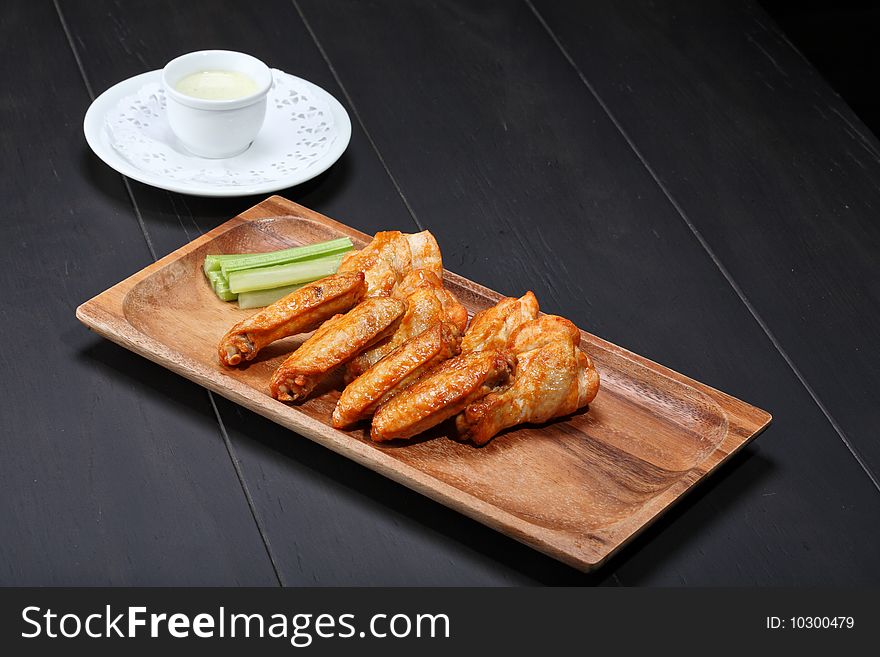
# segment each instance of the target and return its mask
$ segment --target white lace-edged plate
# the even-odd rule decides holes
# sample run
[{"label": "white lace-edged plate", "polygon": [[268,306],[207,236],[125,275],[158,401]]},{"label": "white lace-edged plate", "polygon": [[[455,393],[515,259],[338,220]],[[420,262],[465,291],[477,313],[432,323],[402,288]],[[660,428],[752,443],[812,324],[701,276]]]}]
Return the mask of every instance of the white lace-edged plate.
[{"label": "white lace-edged plate", "polygon": [[350,140],[351,124],[345,109],[332,95],[308,81],[273,69],[274,85],[269,94],[266,119],[259,135],[248,150],[235,157],[217,160],[201,158],[188,153],[173,135],[165,118],[165,98],[161,83],[161,71],[148,72],[123,81],[107,90],[91,104],[84,121],[84,131],[89,147],[110,167],[131,178],[162,189],[200,196],[242,196],[273,192],[305,182],[325,171],[342,155]]}]

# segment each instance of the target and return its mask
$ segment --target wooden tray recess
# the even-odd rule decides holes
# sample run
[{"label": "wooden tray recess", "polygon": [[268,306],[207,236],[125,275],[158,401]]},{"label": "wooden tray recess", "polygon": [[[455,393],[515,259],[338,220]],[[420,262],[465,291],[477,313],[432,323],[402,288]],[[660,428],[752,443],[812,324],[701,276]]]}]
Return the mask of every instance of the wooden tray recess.
[{"label": "wooden tray recess", "polygon": [[[231,370],[219,365],[215,346],[228,327],[251,313],[216,299],[200,269],[207,253],[257,252],[348,236],[360,247],[371,237],[278,196],[273,196],[82,304],[75,313],[80,321],[101,335],[289,429],[582,571],[593,569],[644,529],[672,504],[770,424],[770,414],[583,331],[581,347],[593,358],[601,376],[601,390],[589,410],[542,426],[518,427],[499,436],[483,449],[456,442],[440,431],[408,443],[378,445],[370,441],[365,428],[346,433],[332,428],[328,420],[340,392],[332,388],[300,405],[286,405],[271,398],[266,391],[272,371],[304,337],[290,338],[270,347],[246,368]],[[448,271],[444,281],[472,314],[495,303],[500,294]]]}]

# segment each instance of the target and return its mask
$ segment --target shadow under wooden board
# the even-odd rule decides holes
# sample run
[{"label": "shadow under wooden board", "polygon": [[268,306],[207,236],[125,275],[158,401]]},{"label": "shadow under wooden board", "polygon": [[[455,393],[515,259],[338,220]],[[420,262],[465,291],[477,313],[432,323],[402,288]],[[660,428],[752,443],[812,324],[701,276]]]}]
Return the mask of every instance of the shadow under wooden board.
[{"label": "shadow under wooden board", "polygon": [[[244,369],[227,369],[218,362],[216,344],[230,326],[252,313],[217,299],[201,272],[205,254],[265,251],[347,236],[360,248],[371,237],[275,195],[91,299],[77,308],[77,317],[95,332],[351,459],[578,569],[591,570],[617,551],[696,484],[769,425],[770,414],[583,331],[581,348],[592,357],[601,376],[601,390],[589,409],[541,426],[524,426],[507,431],[482,448],[460,443],[440,431],[399,444],[376,444],[369,440],[367,426],[348,433],[331,428],[329,418],[340,392],[333,387],[300,405],[286,405],[268,396],[268,382],[276,366],[303,340],[303,335],[274,344]],[[497,302],[501,295],[453,273],[445,271],[445,282],[472,314]]]}]

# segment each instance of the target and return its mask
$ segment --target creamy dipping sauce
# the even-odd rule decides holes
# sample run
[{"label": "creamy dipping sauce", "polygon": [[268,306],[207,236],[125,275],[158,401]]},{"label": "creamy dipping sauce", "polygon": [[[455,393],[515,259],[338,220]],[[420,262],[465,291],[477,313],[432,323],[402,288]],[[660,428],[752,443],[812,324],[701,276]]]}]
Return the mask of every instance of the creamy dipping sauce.
[{"label": "creamy dipping sauce", "polygon": [[176,91],[191,97],[208,100],[232,100],[245,97],[258,91],[258,84],[252,79],[239,71],[215,70],[206,70],[191,74],[178,81],[175,86]]}]

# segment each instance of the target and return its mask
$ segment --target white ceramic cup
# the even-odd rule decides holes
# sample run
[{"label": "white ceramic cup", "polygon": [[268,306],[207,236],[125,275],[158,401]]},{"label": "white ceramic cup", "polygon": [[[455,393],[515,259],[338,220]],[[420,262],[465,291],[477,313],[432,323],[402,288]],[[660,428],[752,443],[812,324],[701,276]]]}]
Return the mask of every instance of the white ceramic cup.
[{"label": "white ceramic cup", "polygon": [[[170,61],[163,69],[162,82],[166,93],[168,122],[173,132],[187,150],[198,156],[208,158],[226,158],[239,154],[247,149],[259,133],[265,117],[268,92],[272,85],[271,71],[262,61],[244,53],[222,50],[205,50],[185,54]],[[250,95],[230,100],[213,100],[197,98],[183,94],[175,89],[175,85],[186,76],[205,70],[225,70],[243,73],[255,81],[258,89]]]}]

